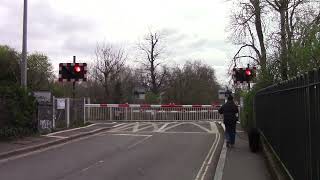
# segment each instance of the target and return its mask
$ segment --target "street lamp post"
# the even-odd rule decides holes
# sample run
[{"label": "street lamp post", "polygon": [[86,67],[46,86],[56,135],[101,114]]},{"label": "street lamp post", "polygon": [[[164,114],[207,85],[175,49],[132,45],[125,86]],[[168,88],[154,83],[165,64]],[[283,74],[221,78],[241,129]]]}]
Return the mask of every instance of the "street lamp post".
[{"label": "street lamp post", "polygon": [[28,1],[26,0],[24,0],[24,5],[23,22],[23,34],[22,51],[21,69],[21,86],[25,88],[27,88],[27,17]]}]

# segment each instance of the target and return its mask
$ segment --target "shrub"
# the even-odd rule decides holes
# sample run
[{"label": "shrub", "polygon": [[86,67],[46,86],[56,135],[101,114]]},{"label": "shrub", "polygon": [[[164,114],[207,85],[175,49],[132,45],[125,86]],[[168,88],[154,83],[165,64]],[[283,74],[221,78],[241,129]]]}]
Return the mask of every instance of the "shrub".
[{"label": "shrub", "polygon": [[17,85],[12,85],[10,86],[0,87],[0,92],[1,96],[0,98],[5,102],[3,109],[1,113],[5,114],[6,119],[3,120],[4,122],[0,128],[0,137],[16,137],[30,134],[37,130],[37,124],[35,114],[36,116],[36,105],[34,97],[31,96],[29,92],[22,88]]},{"label": "shrub", "polygon": [[274,80],[270,71],[267,71],[267,72],[263,74],[261,73],[257,82],[251,90],[247,92],[243,92],[241,96],[244,97],[244,106],[242,109],[240,114],[241,118],[241,124],[244,129],[248,131],[250,129],[256,126],[255,118],[254,103],[255,96],[258,91],[274,83]]},{"label": "shrub", "polygon": [[151,92],[147,92],[145,96],[145,99],[146,103],[153,104],[158,104],[159,102],[159,95],[155,94]]}]

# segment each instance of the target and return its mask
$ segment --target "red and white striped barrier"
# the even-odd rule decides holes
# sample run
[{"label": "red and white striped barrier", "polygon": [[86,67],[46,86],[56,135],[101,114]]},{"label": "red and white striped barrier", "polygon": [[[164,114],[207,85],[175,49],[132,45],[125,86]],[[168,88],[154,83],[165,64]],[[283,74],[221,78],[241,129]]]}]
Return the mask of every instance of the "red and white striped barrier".
[{"label": "red and white striped barrier", "polygon": [[159,105],[141,104],[85,104],[86,107],[105,107],[122,108],[201,108],[208,107],[217,108],[221,106],[213,105],[183,105],[167,104]]},{"label": "red and white striped barrier", "polygon": [[220,106],[210,105],[180,105],[170,104],[160,105],[138,104],[85,104],[85,120],[89,121],[106,120],[123,120],[128,121],[132,120],[134,121],[141,120],[150,121],[148,120],[171,121],[188,120],[192,121],[207,120],[221,120],[222,118],[217,110]]}]

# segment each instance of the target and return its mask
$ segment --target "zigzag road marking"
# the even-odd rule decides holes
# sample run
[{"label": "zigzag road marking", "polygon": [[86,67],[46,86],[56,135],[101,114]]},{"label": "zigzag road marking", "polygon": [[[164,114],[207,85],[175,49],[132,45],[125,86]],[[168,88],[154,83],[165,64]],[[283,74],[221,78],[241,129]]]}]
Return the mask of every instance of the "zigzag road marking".
[{"label": "zigzag road marking", "polygon": [[130,124],[124,124],[124,125],[110,130],[109,132],[115,132],[130,128],[133,128],[131,127],[135,124],[131,123],[128,123]]},{"label": "zigzag road marking", "polygon": [[163,125],[157,130],[154,132],[164,132],[164,129],[171,123],[166,123]]}]

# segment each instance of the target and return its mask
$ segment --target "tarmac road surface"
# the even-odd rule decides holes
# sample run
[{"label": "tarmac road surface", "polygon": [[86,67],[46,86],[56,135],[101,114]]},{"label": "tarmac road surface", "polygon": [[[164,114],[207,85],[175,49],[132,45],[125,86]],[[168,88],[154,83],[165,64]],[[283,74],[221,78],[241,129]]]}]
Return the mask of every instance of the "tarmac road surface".
[{"label": "tarmac road surface", "polygon": [[213,179],[214,173],[220,152],[218,151],[222,138],[218,130],[215,122],[132,122],[130,123],[114,123],[112,129],[80,140],[70,142],[44,150],[39,151],[23,156],[0,161],[0,179],[3,180],[202,180]]}]

